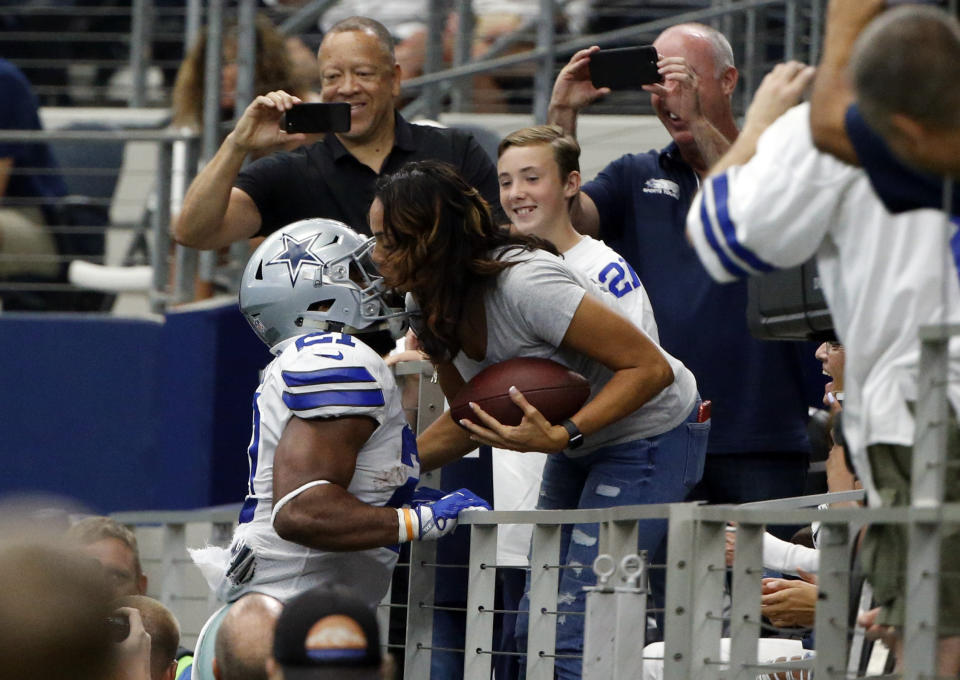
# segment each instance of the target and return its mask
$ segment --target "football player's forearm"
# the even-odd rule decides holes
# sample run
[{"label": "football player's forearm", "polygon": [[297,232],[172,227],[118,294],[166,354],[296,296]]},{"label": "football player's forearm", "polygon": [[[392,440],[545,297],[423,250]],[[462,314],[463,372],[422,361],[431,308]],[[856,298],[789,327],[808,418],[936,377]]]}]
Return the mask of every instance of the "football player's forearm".
[{"label": "football player's forearm", "polygon": [[399,522],[396,509],[389,507],[378,507],[362,502],[337,484],[326,484],[304,492],[286,504],[278,514],[274,522],[274,527],[280,537],[306,547],[326,551],[354,551],[394,545],[398,543]]},{"label": "football player's forearm", "polygon": [[477,447],[477,443],[471,440],[468,432],[457,425],[453,420],[448,410],[422,433],[417,440],[418,449],[422,471],[427,472],[459,459]]}]

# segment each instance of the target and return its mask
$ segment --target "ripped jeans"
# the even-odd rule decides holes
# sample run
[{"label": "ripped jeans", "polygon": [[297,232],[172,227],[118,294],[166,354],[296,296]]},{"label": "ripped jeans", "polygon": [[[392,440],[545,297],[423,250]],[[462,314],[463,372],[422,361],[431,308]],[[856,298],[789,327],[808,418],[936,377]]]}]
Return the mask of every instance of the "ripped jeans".
[{"label": "ripped jeans", "polygon": [[[664,434],[601,448],[580,457],[569,457],[564,452],[549,456],[543,473],[538,509],[602,508],[628,505],[682,502],[702,476],[710,422],[696,423],[696,406],[686,421]],[[593,586],[597,582],[591,566],[597,554],[598,524],[592,523],[564,527],[561,535],[560,564],[584,564],[584,569],[563,569],[559,581],[558,611],[584,612],[585,606],[584,586]],[[556,651],[557,655],[579,655],[583,652],[584,616],[580,613],[564,617],[562,613],[557,616]],[[639,523],[638,550],[646,550],[650,562],[664,541],[667,530],[667,520],[646,520]],[[581,678],[581,660],[576,658],[556,658],[556,677],[561,680]],[[526,651],[528,620],[526,613],[518,616],[516,628],[517,650]],[[526,593],[518,609],[527,612],[529,605]],[[529,573],[525,591],[529,590]]]}]

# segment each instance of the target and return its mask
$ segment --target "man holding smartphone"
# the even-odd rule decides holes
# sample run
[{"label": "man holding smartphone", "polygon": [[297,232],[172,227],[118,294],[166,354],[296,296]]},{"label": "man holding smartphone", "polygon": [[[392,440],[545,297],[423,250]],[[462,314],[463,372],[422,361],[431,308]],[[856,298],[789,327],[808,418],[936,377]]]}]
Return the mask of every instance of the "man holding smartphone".
[{"label": "man holding smartphone", "polygon": [[[738,134],[730,101],[738,80],[731,47],[722,33],[702,24],[680,24],[663,31],[653,44],[659,55],[657,67],[661,81],[641,85],[650,94],[653,110],[674,141],[662,151],[626,155],[610,163],[594,180],[584,185],[573,208],[574,225],[579,231],[601,238],[633,266],[649,295],[664,349],[683,362],[695,374],[702,397],[713,401],[712,425],[703,480],[690,497],[711,502],[736,503],[803,494],[809,457],[806,421],[808,404],[816,403],[814,384],[818,371],[811,347],[797,343],[761,342],[750,336],[745,317],[747,288],[744,282],[721,286],[712,281],[684,236],[686,213],[708,168],[725,152]],[[592,82],[591,63],[600,48],[592,47],[576,53],[556,78],[548,119],[574,135],[578,110],[611,91]]]},{"label": "man holding smartphone", "polygon": [[[350,130],[326,134],[324,139],[308,145],[309,137],[302,133],[289,134],[284,128],[284,114],[301,101],[283,90],[255,98],[213,158],[195,178],[185,196],[183,208],[173,227],[173,235],[180,244],[202,249],[218,249],[238,240],[267,235],[283,226],[302,219],[320,217],[335,219],[369,235],[366,217],[372,198],[374,182],[380,174],[393,172],[409,161],[431,159],[449,162],[494,206],[499,204],[495,165],[469,133],[409,124],[395,109],[394,101],[400,91],[400,69],[394,55],[393,40],[386,28],[370,18],[352,17],[335,24],[325,35],[318,54],[323,102],[343,102],[350,105]],[[243,167],[247,154],[286,149]]]}]

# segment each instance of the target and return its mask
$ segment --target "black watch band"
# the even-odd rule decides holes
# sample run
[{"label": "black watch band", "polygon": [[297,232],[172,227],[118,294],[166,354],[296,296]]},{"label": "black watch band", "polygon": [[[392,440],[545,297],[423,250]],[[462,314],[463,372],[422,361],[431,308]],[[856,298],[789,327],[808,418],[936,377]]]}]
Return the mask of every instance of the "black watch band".
[{"label": "black watch band", "polygon": [[567,450],[573,450],[579,448],[583,443],[584,437],[576,425],[570,419],[566,419],[561,424],[567,431],[569,436],[568,443],[566,447]]}]

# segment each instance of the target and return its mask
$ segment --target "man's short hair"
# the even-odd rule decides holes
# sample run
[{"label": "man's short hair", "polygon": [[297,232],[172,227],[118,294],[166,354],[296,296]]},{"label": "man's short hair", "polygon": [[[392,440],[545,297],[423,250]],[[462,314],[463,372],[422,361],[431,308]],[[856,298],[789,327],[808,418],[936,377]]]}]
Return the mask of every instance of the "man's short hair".
[{"label": "man's short hair", "polygon": [[337,33],[360,31],[368,33],[375,37],[383,52],[390,60],[392,64],[396,62],[394,44],[394,40],[388,29],[382,23],[367,17],[353,16],[344,19],[336,23],[327,30],[325,37]]},{"label": "man's short hair", "polygon": [[266,660],[272,655],[274,627],[281,607],[280,602],[265,594],[253,592],[244,595],[234,603],[226,614],[217,632],[214,654],[219,677],[223,680],[267,680]]},{"label": "man's short hair", "polygon": [[135,534],[126,526],[109,517],[103,516],[91,516],[80,520],[71,526],[66,533],[66,539],[76,545],[85,546],[106,539],[115,539],[125,544],[131,551],[134,557],[134,564],[137,578],[142,574],[138,544]]},{"label": "man's short hair", "polygon": [[948,13],[936,7],[911,5],[895,8],[882,14],[863,31],[855,44],[850,65],[859,108],[865,120],[881,132],[889,130],[889,117],[893,114],[902,114],[925,126],[940,130],[960,127],[960,23]]},{"label": "man's short hair", "polygon": [[702,33],[712,48],[715,69],[714,77],[719,78],[727,68],[735,67],[734,53],[729,41],[723,33],[709,25],[696,22],[689,22],[670,27],[663,32],[683,27],[690,28]]},{"label": "man's short hair", "polygon": [[554,159],[558,167],[561,179],[565,180],[571,172],[580,170],[579,159],[581,149],[575,139],[565,134],[560,126],[550,125],[539,125],[525,128],[512,132],[503,139],[498,146],[498,159],[509,147],[521,147],[544,144],[552,147]]},{"label": "man's short hair", "polygon": [[12,544],[0,538],[0,608],[0,665],[4,677],[24,678],[31,677],[47,680],[102,680],[112,673],[114,647],[107,622],[111,610],[111,592],[99,568],[90,560],[58,547],[20,542]]},{"label": "man's short hair", "polygon": [[152,680],[159,680],[167,670],[175,661],[180,639],[180,627],[174,615],[160,602],[152,598],[140,595],[133,595],[120,598],[114,602],[116,607],[128,607],[137,609],[140,613],[144,629],[150,636],[151,647],[150,660],[151,676]]}]

